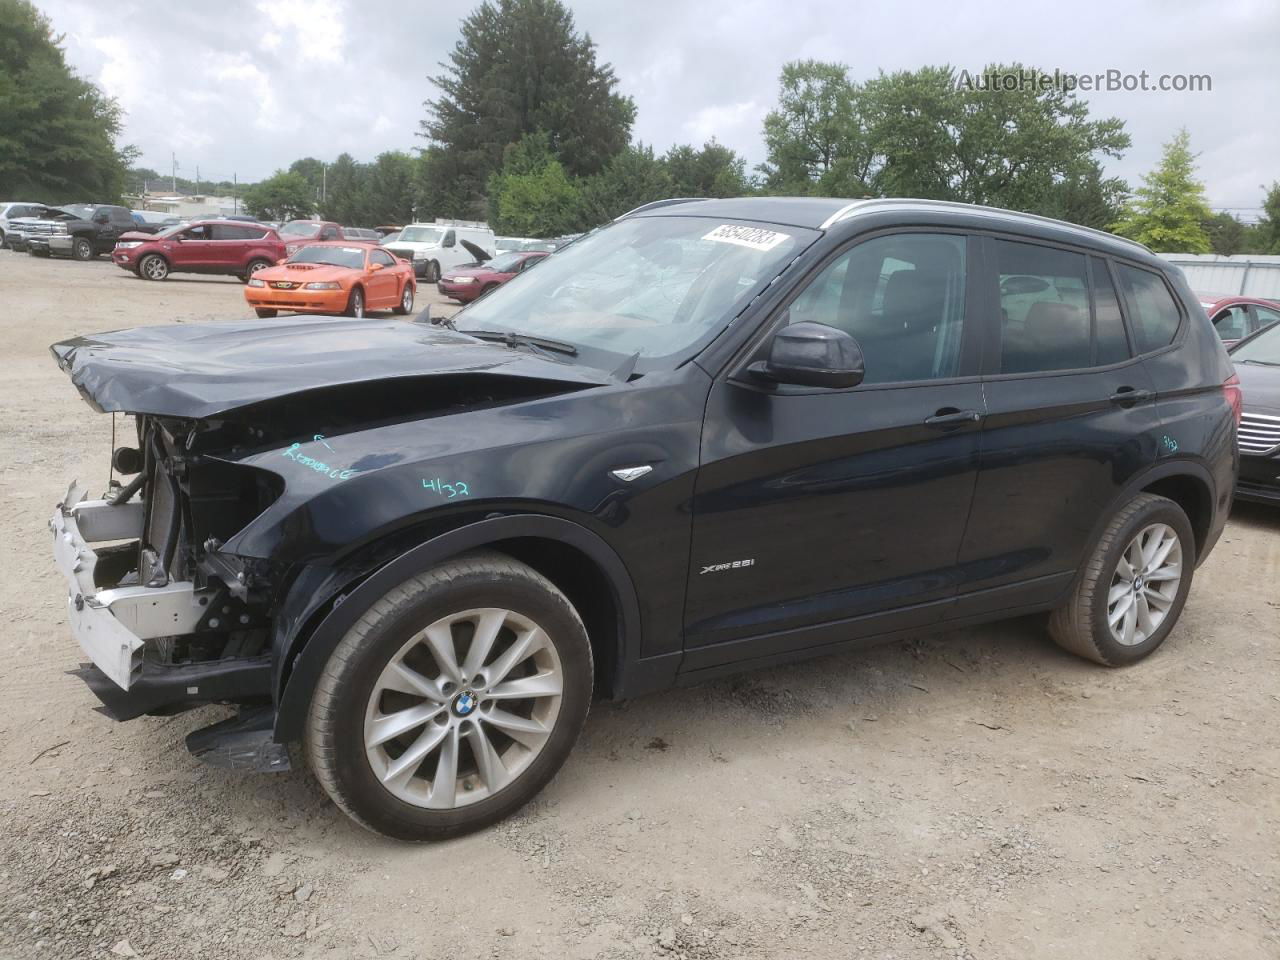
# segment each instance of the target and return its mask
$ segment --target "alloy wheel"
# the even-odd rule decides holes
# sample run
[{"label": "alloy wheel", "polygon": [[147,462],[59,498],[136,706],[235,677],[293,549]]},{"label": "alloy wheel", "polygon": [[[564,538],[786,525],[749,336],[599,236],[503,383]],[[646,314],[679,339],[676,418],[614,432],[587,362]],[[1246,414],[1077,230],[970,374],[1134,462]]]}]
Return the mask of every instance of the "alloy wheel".
[{"label": "alloy wheel", "polygon": [[515,781],[541,752],[556,725],[565,679],[559,655],[545,631],[528,617],[503,608],[482,608],[446,615],[413,636],[385,665],[369,697],[364,724],[365,755],[376,778],[395,797],[414,806],[437,810],[454,809],[487,799]]},{"label": "alloy wheel", "polygon": [[147,278],[151,280],[162,280],[166,278],[168,270],[166,262],[160,256],[151,256],[145,261],[142,268]]},{"label": "alloy wheel", "polygon": [[407,282],[402,295],[401,306],[405,314],[412,312],[414,300],[414,295],[412,286]]},{"label": "alloy wheel", "polygon": [[1181,540],[1174,529],[1163,523],[1154,523],[1140,530],[1128,545],[1118,561],[1109,590],[1107,604],[1108,625],[1114,639],[1122,645],[1135,646],[1146,642],[1160,627],[1174,606],[1183,574]]}]

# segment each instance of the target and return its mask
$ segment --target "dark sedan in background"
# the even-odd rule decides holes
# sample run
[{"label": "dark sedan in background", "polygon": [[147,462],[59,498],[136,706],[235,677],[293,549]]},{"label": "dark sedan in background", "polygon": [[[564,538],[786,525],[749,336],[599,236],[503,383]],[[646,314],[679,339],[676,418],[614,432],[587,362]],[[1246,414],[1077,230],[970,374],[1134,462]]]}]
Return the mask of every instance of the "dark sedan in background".
[{"label": "dark sedan in background", "polygon": [[1241,383],[1243,396],[1243,412],[1239,430],[1240,470],[1236,493],[1238,499],[1265,502],[1280,505],[1280,323],[1254,333],[1231,348],[1230,355]]}]

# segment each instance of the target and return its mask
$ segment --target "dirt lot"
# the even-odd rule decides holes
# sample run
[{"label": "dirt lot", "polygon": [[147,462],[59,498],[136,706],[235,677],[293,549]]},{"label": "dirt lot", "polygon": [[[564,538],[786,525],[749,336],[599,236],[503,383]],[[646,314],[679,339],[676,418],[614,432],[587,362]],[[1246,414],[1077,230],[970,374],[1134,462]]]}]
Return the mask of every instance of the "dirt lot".
[{"label": "dirt lot", "polygon": [[91,412],[48,356],[47,344],[75,334],[136,324],[246,316],[239,282],[219,279],[134,280],[109,264],[42,261],[4,251],[0,253],[0,527],[5,543],[0,566],[0,956],[195,958],[765,958],[1269,958],[1280,957],[1280,512],[1239,507],[1218,550],[1199,572],[1182,623],[1158,655],[1130,670],[1107,671],[1058,652],[1033,620],[957,632],[595,709],[574,758],[536,804],[502,827],[449,844],[412,847],[375,838],[339,815],[306,771],[251,777],[203,767],[185,753],[183,735],[227,712],[219,708],[119,725],[94,712],[90,692],[64,671],[79,661],[64,620],[65,591],[52,566],[45,519],[73,476],[105,485],[111,419]]}]

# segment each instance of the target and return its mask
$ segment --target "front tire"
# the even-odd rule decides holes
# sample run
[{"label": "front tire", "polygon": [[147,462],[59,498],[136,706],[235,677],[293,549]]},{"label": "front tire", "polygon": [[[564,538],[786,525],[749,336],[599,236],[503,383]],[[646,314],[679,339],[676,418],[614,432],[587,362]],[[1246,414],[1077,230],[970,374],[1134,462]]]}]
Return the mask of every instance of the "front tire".
[{"label": "front tire", "polygon": [[1144,658],[1162,644],[1178,620],[1190,589],[1195,563],[1196,544],[1190,522],[1180,506],[1167,498],[1143,493],[1131,500],[1112,518],[1087,561],[1068,602],[1051,615],[1048,628],[1055,641],[1070,652],[1107,666],[1128,665]]},{"label": "front tire", "polygon": [[427,262],[424,272],[423,279],[425,283],[431,284],[439,281],[441,274],[440,264],[436,261],[432,260]]},{"label": "front tire", "polygon": [[249,262],[244,273],[241,278],[242,282],[246,282],[258,272],[272,265],[269,261],[262,259],[254,259]]},{"label": "front tire", "polygon": [[365,315],[365,304],[363,290],[358,286],[353,288],[345,311],[345,315],[355,318],[363,318]]},{"label": "front tire", "polygon": [[169,273],[169,266],[164,257],[158,254],[148,254],[139,261],[137,267],[137,274],[146,280],[157,281],[162,281],[166,279]]},{"label": "front tire", "polygon": [[583,623],[565,595],[533,569],[502,554],[484,551],[455,559],[404,582],[370,607],[334,650],[312,696],[303,747],[316,776],[336,804],[363,826],[391,837],[408,840],[441,840],[477,830],[508,816],[535,796],[561,767],[577,739],[591,704],[593,656]]},{"label": "front tire", "polygon": [[82,237],[78,237],[73,241],[72,250],[72,255],[75,260],[82,261],[88,261],[94,259],[94,254],[92,242],[86,238]]}]

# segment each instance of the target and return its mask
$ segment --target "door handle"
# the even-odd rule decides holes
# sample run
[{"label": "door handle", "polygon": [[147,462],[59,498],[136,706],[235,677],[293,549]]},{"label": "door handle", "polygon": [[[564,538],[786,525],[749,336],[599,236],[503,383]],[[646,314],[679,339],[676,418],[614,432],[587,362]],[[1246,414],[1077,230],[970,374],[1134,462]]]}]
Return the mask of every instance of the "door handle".
[{"label": "door handle", "polygon": [[1112,403],[1123,406],[1129,406],[1148,401],[1153,398],[1154,394],[1151,390],[1134,388],[1129,386],[1121,386],[1109,398]]},{"label": "door handle", "polygon": [[977,422],[982,418],[977,410],[958,410],[954,408],[943,408],[924,420],[925,426],[940,427],[956,426],[970,422]]}]

